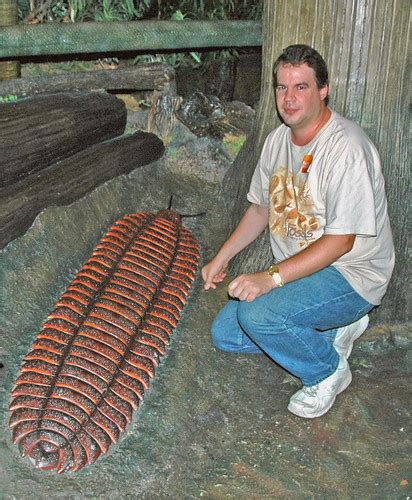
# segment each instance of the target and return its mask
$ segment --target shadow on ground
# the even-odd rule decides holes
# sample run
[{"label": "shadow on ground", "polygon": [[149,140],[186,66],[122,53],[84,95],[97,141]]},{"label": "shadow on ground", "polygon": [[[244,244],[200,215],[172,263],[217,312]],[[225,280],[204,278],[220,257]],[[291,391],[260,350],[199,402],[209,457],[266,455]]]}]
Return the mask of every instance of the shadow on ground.
[{"label": "shadow on ground", "polygon": [[286,409],[289,397],[298,387],[295,379],[264,356],[236,356],[219,352],[210,344],[209,330],[213,317],[226,300],[225,288],[205,292],[198,278],[167,353],[143,402],[120,441],[95,463],[78,472],[59,475],[34,469],[11,442],[7,412],[10,391],[22,360],[54,303],[86,259],[102,233],[121,215],[142,210],[156,211],[167,206],[170,194],[174,194],[174,209],[187,213],[206,211],[206,216],[186,219],[185,223],[201,242],[203,263],[208,260],[225,238],[225,210],[219,196],[219,182],[230,160],[217,145],[186,136],[185,141],[169,143],[165,159],[109,182],[81,200],[67,207],[53,207],[44,211],[25,235],[7,246],[0,254],[2,275],[1,348],[1,402],[0,415],[3,431],[0,437],[0,490],[4,499],[55,498],[210,498],[407,498],[410,492],[408,423],[410,415],[410,325],[371,327],[357,344],[351,357],[354,382],[325,417],[311,421],[292,416]]}]

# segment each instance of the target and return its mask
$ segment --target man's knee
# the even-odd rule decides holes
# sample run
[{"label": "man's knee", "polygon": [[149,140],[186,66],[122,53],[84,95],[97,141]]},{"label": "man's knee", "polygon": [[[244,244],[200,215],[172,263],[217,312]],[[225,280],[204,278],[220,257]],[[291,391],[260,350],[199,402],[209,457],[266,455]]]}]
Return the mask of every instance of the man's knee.
[{"label": "man's knee", "polygon": [[260,332],[269,326],[272,326],[274,333],[276,330],[276,325],[284,325],[285,319],[283,315],[272,310],[268,310],[267,306],[264,301],[260,301],[256,299],[251,302],[240,302],[238,310],[238,320],[243,329],[253,338],[253,334],[256,332]]},{"label": "man's knee", "polygon": [[243,329],[247,332],[253,331],[256,319],[257,319],[258,315],[255,311],[254,302],[243,302],[243,301],[239,303],[238,312],[238,319],[239,323]]},{"label": "man's knee", "polygon": [[222,350],[225,350],[225,331],[224,326],[217,316],[211,325],[211,332],[212,342],[215,347]]}]

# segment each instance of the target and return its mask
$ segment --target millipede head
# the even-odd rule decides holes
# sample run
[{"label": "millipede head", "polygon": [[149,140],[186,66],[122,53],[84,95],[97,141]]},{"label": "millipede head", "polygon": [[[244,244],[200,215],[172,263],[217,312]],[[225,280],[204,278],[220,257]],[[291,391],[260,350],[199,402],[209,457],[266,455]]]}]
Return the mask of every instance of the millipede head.
[{"label": "millipede head", "polygon": [[181,215],[173,211],[166,209],[162,209],[157,213],[157,217],[162,218],[169,220],[175,224],[179,226],[180,226],[181,222]]}]

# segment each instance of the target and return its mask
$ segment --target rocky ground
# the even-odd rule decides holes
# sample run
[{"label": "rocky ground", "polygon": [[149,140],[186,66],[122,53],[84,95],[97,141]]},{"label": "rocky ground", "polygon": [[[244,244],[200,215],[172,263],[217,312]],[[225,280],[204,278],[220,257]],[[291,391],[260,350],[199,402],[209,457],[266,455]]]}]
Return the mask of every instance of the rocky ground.
[{"label": "rocky ground", "polygon": [[[411,327],[407,324],[374,326],[357,343],[351,358],[354,381],[328,414],[319,419],[303,420],[287,412],[288,397],[298,388],[296,380],[264,356],[235,356],[219,352],[211,345],[209,331],[211,321],[226,299],[225,287],[205,292],[198,277],[169,349],[144,400],[120,441],[95,463],[78,472],[59,475],[34,469],[11,442],[7,412],[10,392],[22,359],[53,305],[89,254],[98,239],[115,219],[126,213],[165,208],[173,194],[173,209],[183,213],[207,212],[204,216],[185,219],[185,225],[193,231],[202,246],[202,262],[207,261],[223,241],[226,233],[225,209],[219,194],[220,182],[232,158],[221,142],[195,136],[179,124],[168,141],[164,159],[107,183],[70,206],[49,208],[42,212],[26,234],[9,244],[0,254],[2,281],[0,321],[1,388],[0,415],[2,426],[0,437],[0,499],[59,498],[75,499],[94,498],[234,498],[376,498],[405,499],[410,497],[410,405]],[[129,128],[137,128],[145,116],[130,115]]]}]

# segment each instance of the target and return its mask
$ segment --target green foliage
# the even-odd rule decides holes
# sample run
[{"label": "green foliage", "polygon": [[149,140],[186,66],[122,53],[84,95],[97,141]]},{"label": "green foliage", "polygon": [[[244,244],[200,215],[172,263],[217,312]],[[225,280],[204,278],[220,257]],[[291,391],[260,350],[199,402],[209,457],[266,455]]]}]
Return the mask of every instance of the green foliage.
[{"label": "green foliage", "polygon": [[87,11],[87,0],[70,0],[68,1],[70,12],[70,19],[72,22],[77,21],[83,21],[84,19],[85,14]]},{"label": "green foliage", "polygon": [[197,52],[173,52],[175,53],[151,54],[146,54],[137,56],[134,60],[134,64],[151,63],[162,63],[169,64],[176,68],[182,64],[190,64],[195,67],[199,66],[202,62],[200,56]]},{"label": "green foliage", "polygon": [[177,2],[173,0],[158,0],[159,11],[158,18],[169,18],[178,6],[180,11],[184,12],[186,16],[193,19],[202,20],[251,19],[261,19],[263,7],[263,0],[180,0]]},{"label": "green foliage", "polygon": [[63,18],[67,15],[68,11],[67,7],[66,6],[63,1],[59,1],[54,3],[51,5],[51,12],[54,18]]},{"label": "green foliage", "polygon": [[150,9],[151,2],[150,0],[146,0],[135,3],[133,0],[100,0],[99,2],[95,2],[95,6],[93,10],[93,16],[95,21],[130,21],[142,18],[149,7]]},{"label": "green foliage", "polygon": [[19,19],[22,19],[28,15],[30,11],[30,5],[29,0],[17,0],[17,5],[18,9]]},{"label": "green foliage", "polygon": [[180,20],[184,19],[209,20],[242,19],[261,19],[264,0],[17,0],[20,18],[24,22],[36,22],[59,21],[69,22],[96,21],[125,21],[138,20],[147,17],[162,19],[169,19]]},{"label": "green foliage", "polygon": [[95,21],[129,21],[141,19],[151,9],[154,2],[153,0],[29,0],[19,0],[19,7],[20,19],[24,22],[38,22],[55,21],[72,22]]},{"label": "green foliage", "polygon": [[239,152],[244,143],[246,139],[246,135],[236,136],[226,135],[223,140],[223,144],[224,144],[231,157],[235,158]]},{"label": "green foliage", "polygon": [[16,102],[18,99],[18,97],[14,95],[9,95],[5,96],[0,96],[0,103],[5,103]]}]

